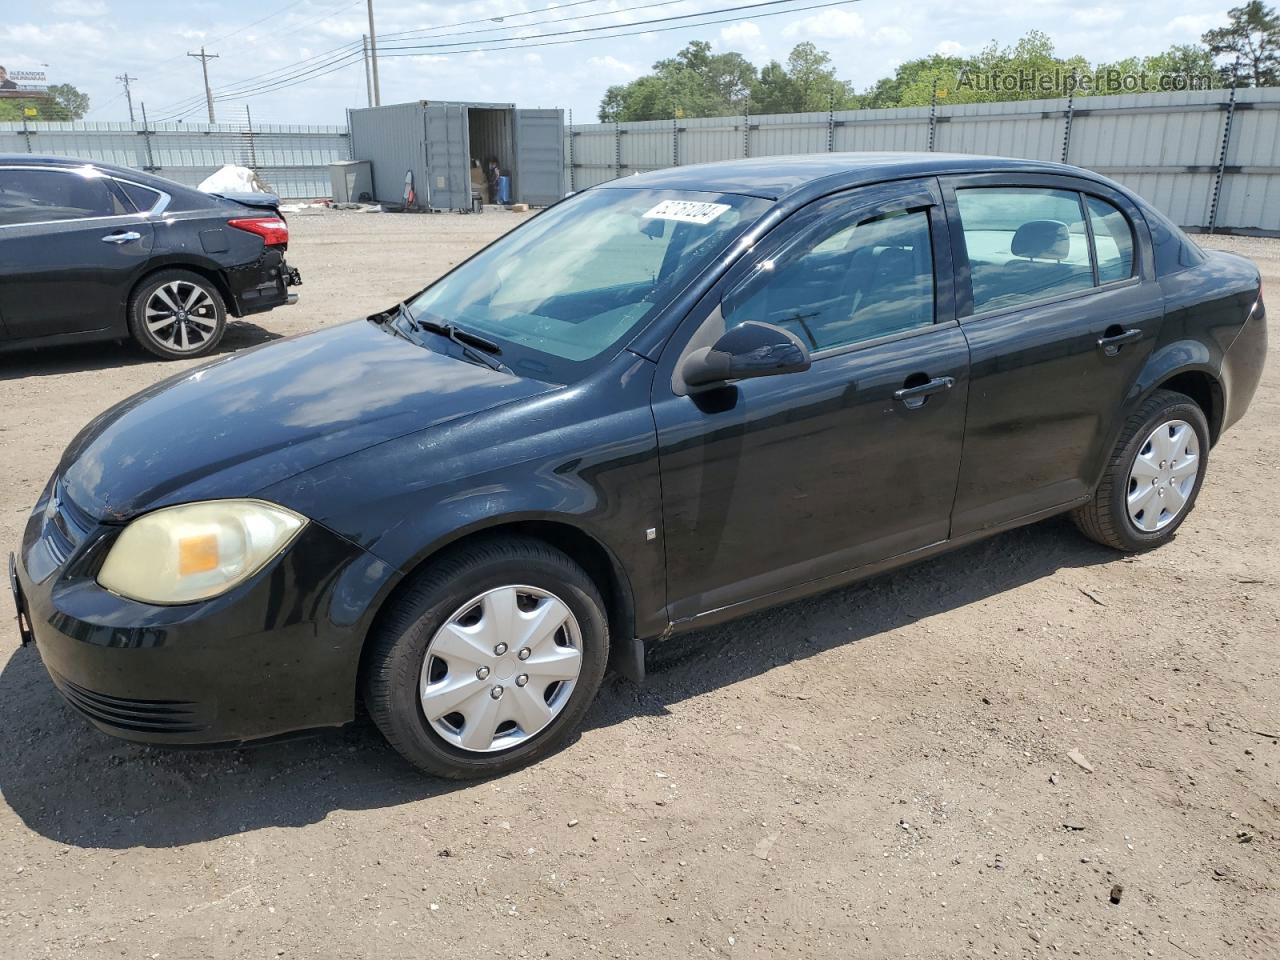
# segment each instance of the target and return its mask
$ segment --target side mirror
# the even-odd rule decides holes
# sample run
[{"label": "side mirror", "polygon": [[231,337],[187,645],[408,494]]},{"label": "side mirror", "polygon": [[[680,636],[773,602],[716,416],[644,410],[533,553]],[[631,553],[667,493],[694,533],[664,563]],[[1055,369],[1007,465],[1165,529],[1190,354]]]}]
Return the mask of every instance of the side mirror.
[{"label": "side mirror", "polygon": [[688,386],[695,387],[736,380],[806,371],[811,365],[808,350],[796,336],[778,326],[758,321],[748,321],[725,332],[713,346],[695,350],[686,357],[681,368],[681,377]]}]

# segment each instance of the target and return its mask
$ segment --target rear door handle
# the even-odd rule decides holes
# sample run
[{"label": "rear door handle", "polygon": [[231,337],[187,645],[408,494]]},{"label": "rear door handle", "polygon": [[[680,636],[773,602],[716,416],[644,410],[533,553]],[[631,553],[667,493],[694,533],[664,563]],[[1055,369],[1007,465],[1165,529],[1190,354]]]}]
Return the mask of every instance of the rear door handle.
[{"label": "rear door handle", "polygon": [[1113,356],[1117,355],[1121,346],[1142,339],[1143,331],[1137,328],[1132,328],[1117,333],[1105,334],[1097,340],[1097,347],[1107,356]]},{"label": "rear door handle", "polygon": [[110,234],[101,238],[103,242],[118,244],[140,240],[142,235],[135,231],[125,231]]},{"label": "rear door handle", "polygon": [[954,378],[947,376],[932,379],[922,384],[898,389],[893,394],[894,399],[903,403],[908,409],[917,409],[923,405],[929,395],[953,388],[955,382]]}]

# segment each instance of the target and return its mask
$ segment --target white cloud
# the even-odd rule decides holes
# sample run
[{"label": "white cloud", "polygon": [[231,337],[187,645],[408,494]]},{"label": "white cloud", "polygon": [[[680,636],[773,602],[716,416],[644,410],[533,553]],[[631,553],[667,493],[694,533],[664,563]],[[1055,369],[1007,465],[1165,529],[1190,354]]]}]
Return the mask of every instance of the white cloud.
[{"label": "white cloud", "polygon": [[52,5],[53,12],[59,15],[73,17],[88,17],[105,16],[108,12],[107,4],[101,0],[60,0]]},{"label": "white cloud", "polygon": [[865,35],[866,31],[863,17],[856,12],[838,9],[834,9],[804,18],[785,27],[783,31],[784,36],[790,38],[809,38],[820,43],[836,39],[855,39]]},{"label": "white cloud", "polygon": [[719,32],[719,47],[730,50],[742,50],[759,51],[764,49],[761,30],[754,22],[747,21],[723,27]]},{"label": "white cloud", "polygon": [[588,58],[586,62],[591,69],[593,73],[598,73],[610,77],[637,77],[641,72],[640,68],[610,55],[601,57],[597,56]]},{"label": "white cloud", "polygon": [[1123,18],[1123,12],[1113,7],[1088,7],[1071,11],[1071,17],[1073,21],[1084,26],[1100,26],[1116,22]]},{"label": "white cloud", "polygon": [[1226,17],[1221,13],[1209,13],[1207,14],[1188,14],[1175,17],[1169,20],[1166,27],[1166,32],[1191,39],[1198,40],[1203,33],[1215,27],[1225,25]]},{"label": "white cloud", "polygon": [[935,48],[935,52],[941,55],[948,56],[957,56],[962,54],[966,48],[961,44],[953,40],[944,40],[937,44]]},{"label": "white cloud", "polygon": [[878,28],[872,36],[872,41],[877,44],[907,45],[911,43],[912,37],[910,33],[902,28],[894,26]]}]

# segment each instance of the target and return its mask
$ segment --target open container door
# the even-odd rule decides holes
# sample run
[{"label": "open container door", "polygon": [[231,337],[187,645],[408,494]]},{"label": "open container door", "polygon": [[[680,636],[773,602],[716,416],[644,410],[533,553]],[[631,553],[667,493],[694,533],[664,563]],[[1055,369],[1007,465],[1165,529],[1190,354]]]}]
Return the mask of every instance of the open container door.
[{"label": "open container door", "polygon": [[425,133],[428,174],[427,183],[418,186],[419,203],[433,210],[469,210],[471,206],[471,185],[468,165],[469,151],[467,115],[465,104],[443,103],[427,103],[425,111]]},{"label": "open container door", "polygon": [[516,201],[532,205],[545,206],[556,202],[564,196],[563,177],[563,148],[564,128],[563,111],[556,109],[516,109],[515,115],[516,179]]}]

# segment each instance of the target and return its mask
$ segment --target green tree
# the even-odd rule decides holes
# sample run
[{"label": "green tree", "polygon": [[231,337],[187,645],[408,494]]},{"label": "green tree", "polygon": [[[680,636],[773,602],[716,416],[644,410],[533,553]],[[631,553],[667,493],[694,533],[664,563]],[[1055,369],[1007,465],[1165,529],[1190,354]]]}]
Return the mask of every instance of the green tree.
[{"label": "green tree", "polygon": [[[917,104],[920,91],[924,91],[923,104],[929,103],[934,79],[938,79],[940,91],[955,88],[957,79],[966,68],[968,61],[958,57],[935,54],[928,57],[907,61],[898,66],[893,76],[881,79],[868,90],[864,97],[864,106],[871,108],[887,108]],[[907,91],[911,91],[911,103],[907,99]]]},{"label": "green tree", "polygon": [[1257,0],[1253,0],[1243,6],[1228,10],[1228,26],[1209,30],[1201,37],[1217,64],[1225,82],[1229,82],[1238,69],[1237,83],[1258,86],[1275,85],[1280,74],[1280,19],[1274,9]]},{"label": "green tree", "polygon": [[[46,121],[64,121],[82,119],[90,108],[90,97],[70,84],[59,84],[48,87],[49,98],[0,99],[0,121],[8,120],[19,121],[25,118],[33,122]],[[31,109],[35,111],[34,115],[30,114]]]},{"label": "green tree", "polygon": [[609,87],[600,103],[599,118],[603,122],[729,115],[743,112],[756,79],[756,68],[738,52],[712,54],[710,42],[694,40],[675,56],[655,63],[652,73],[626,84]]},{"label": "green tree", "polygon": [[70,84],[57,84],[49,86],[48,91],[52,96],[58,111],[64,115],[57,119],[73,120],[82,119],[90,109],[90,97]]},{"label": "green tree", "polygon": [[848,83],[837,78],[829,54],[806,40],[793,48],[784,67],[776,61],[772,61],[763,68],[751,91],[750,112],[762,114],[808,112],[832,109],[850,109],[858,104],[859,99]]}]

